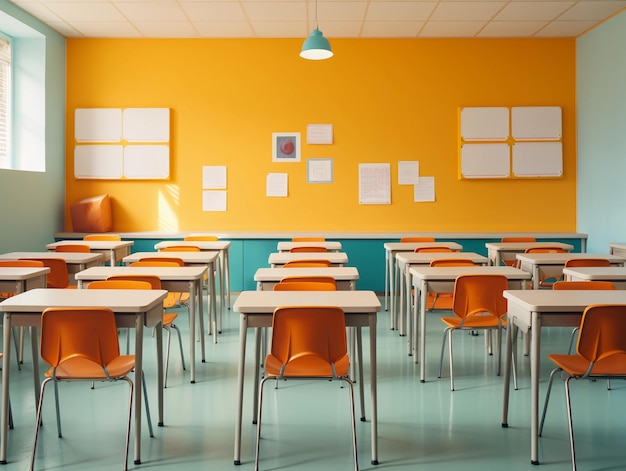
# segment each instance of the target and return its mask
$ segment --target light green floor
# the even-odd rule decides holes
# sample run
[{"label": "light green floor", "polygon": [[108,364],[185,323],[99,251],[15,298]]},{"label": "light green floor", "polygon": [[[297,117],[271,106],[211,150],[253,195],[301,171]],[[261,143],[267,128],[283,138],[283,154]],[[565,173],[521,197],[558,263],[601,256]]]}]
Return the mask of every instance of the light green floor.
[{"label": "light green floor", "polygon": [[[520,366],[520,390],[512,392],[508,429],[501,428],[502,380],[495,375],[495,357],[486,357],[483,336],[474,337],[464,333],[455,334],[456,391],[451,393],[446,368],[444,379],[436,378],[442,330],[441,312],[428,314],[428,348],[427,365],[428,383],[420,384],[418,367],[406,353],[406,338],[389,329],[389,313],[379,314],[378,334],[379,466],[370,465],[370,423],[357,422],[360,469],[419,470],[571,470],[562,381],[557,382],[539,452],[540,467],[530,465],[529,398],[529,365],[526,357]],[[157,428],[155,438],[142,437],[142,466],[132,465],[132,443],[129,462],[130,469],[241,471],[253,469],[255,428],[251,423],[251,344],[249,345],[241,465],[234,467],[233,456],[239,316],[229,311],[224,313],[224,329],[216,346],[207,338],[207,363],[197,363],[197,384],[189,384],[189,372],[181,369],[178,350],[173,342],[169,384],[165,392],[165,427]],[[352,470],[347,389],[340,389],[338,383],[316,383],[282,382],[278,390],[267,384],[260,469],[264,470]],[[64,439],[56,438],[52,389],[47,398],[35,469],[58,470],[121,470],[124,438],[124,406],[128,392],[126,384],[100,385],[92,391],[87,384],[61,384]],[[612,391],[607,391],[605,382],[572,384],[579,470],[626,470],[626,384],[615,380]],[[28,353],[22,371],[12,371],[11,397],[16,428],[9,432],[8,464],[0,470],[27,470],[33,436],[35,411],[30,360]],[[566,350],[569,329],[546,328],[542,336],[542,401],[550,366],[546,352]],[[155,423],[156,415],[155,367],[152,355],[147,354],[146,370]],[[188,352],[186,312],[179,323]],[[369,412],[369,395],[366,388],[366,404]],[[155,340],[146,337],[148,347]]]}]

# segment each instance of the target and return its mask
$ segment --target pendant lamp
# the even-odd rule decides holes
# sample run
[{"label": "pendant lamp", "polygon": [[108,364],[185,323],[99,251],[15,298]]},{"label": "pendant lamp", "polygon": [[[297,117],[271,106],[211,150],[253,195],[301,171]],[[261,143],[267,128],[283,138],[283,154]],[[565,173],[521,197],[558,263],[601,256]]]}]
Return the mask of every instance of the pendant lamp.
[{"label": "pendant lamp", "polygon": [[315,16],[316,28],[312,31],[310,35],[304,42],[300,53],[300,57],[310,60],[320,60],[327,59],[333,56],[333,53],[329,42],[318,28],[317,17],[317,0],[315,1]]}]

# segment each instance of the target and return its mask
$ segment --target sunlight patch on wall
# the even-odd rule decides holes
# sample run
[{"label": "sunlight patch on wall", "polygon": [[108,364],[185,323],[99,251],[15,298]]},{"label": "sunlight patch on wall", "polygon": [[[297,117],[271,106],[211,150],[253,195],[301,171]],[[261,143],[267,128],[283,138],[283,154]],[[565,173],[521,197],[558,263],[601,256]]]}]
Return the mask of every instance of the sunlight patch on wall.
[{"label": "sunlight patch on wall", "polygon": [[179,189],[178,185],[166,185],[165,190],[160,190],[158,200],[158,229],[162,231],[179,231],[179,222],[178,218],[179,210]]}]

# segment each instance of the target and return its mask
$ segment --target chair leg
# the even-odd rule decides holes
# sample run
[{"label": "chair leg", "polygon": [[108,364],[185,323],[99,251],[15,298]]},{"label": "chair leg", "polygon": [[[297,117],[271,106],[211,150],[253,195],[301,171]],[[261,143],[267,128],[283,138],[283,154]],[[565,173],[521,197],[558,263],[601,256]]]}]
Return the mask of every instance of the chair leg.
[{"label": "chair leg", "polygon": [[352,381],[348,379],[345,380],[349,384],[350,394],[351,411],[352,429],[353,453],[354,461],[354,471],[358,471],[359,468],[358,465],[357,438],[356,433],[356,424],[355,407],[354,390],[354,386]]},{"label": "chair leg", "polygon": [[555,368],[551,373],[549,378],[543,410],[538,431],[538,436],[541,436],[547,411],[548,404],[550,396],[554,378],[557,372],[563,371],[559,368]]},{"label": "chair leg", "polygon": [[572,330],[572,331],[568,348],[568,354],[572,354],[572,349],[573,351],[574,344],[577,338],[578,330],[579,332],[579,327],[577,327]]},{"label": "chair leg", "polygon": [[42,410],[45,390],[46,385],[53,379],[47,377],[42,383],[41,387],[40,396],[37,408],[36,419],[36,423],[34,439],[29,470],[33,471],[36,452],[36,448],[41,421]]},{"label": "chair leg", "polygon": [[61,422],[60,417],[60,403],[58,389],[58,382],[55,377],[54,379],[53,377],[54,389],[55,396],[56,418],[57,424],[58,438],[62,438]]},{"label": "chair leg", "polygon": [[150,411],[147,391],[146,384],[145,375],[142,370],[142,387],[145,405],[147,422],[148,422],[149,434],[150,437],[154,437],[153,428],[152,424]]},{"label": "chair leg", "polygon": [[442,368],[443,362],[446,343],[448,330],[449,330],[449,326],[444,329],[443,335],[441,352],[440,357],[440,361],[438,373],[438,378],[442,378]]},{"label": "chair leg", "polygon": [[128,416],[127,425],[125,447],[124,460],[123,471],[127,471],[128,467],[128,461],[129,449],[131,430],[133,399],[134,385],[131,379],[127,377],[123,378],[128,382],[129,386]]},{"label": "chair leg", "polygon": [[254,470],[258,471],[259,458],[260,444],[262,416],[262,407],[263,397],[264,383],[270,378],[266,376],[260,381],[259,388],[259,393],[257,415],[257,431],[256,436],[255,457]]},{"label": "chair leg", "polygon": [[169,365],[170,348],[171,338],[171,331],[170,326],[164,326],[163,328],[167,333],[166,354],[165,361],[164,384],[164,388],[168,387],[167,386],[167,380]]},{"label": "chair leg", "polygon": [[571,376],[565,379],[565,386],[566,402],[568,418],[568,424],[570,440],[570,445],[572,461],[572,467],[573,471],[576,471],[577,467],[576,466],[575,449],[573,427],[572,419],[571,402],[571,398],[570,394],[569,383],[572,378]]},{"label": "chair leg", "polygon": [[451,391],[454,391],[454,386],[453,365],[453,358],[452,337],[452,333],[453,329],[449,329],[448,334],[448,340],[449,358],[450,380],[450,385]]},{"label": "chair leg", "polygon": [[[15,347],[16,359],[18,370],[21,370],[21,364],[20,359],[21,361],[20,350],[20,343],[18,340],[17,332],[15,327],[12,328],[13,342]],[[21,329],[23,332],[23,326]]]}]

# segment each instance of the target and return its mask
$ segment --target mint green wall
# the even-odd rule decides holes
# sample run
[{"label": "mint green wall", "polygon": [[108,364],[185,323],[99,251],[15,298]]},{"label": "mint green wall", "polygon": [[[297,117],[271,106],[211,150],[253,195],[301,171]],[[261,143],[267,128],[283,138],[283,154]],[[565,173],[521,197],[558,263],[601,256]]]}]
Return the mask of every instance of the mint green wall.
[{"label": "mint green wall", "polygon": [[626,218],[623,213],[626,202],[626,20],[626,11],[579,38],[577,42],[577,122],[578,148],[577,207],[577,231],[588,234],[588,252],[607,253],[609,242],[626,242]]},{"label": "mint green wall", "polygon": [[[18,162],[27,163],[38,153],[45,155],[45,172],[9,170],[0,170],[0,213],[2,217],[2,228],[0,234],[0,252],[20,250],[43,250],[45,244],[53,241],[53,234],[63,228],[65,189],[65,83],[66,62],[65,38],[6,0],[0,0],[0,30],[18,38],[19,45],[14,64],[14,86],[19,90],[15,105],[19,114],[17,121],[19,127],[15,130],[23,136],[17,140]],[[40,64],[38,73],[25,76],[26,68],[34,62]],[[26,163],[27,167],[32,168],[32,164]]]}]

